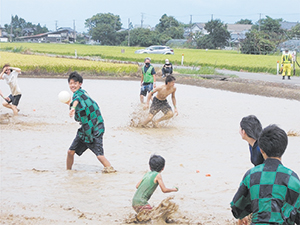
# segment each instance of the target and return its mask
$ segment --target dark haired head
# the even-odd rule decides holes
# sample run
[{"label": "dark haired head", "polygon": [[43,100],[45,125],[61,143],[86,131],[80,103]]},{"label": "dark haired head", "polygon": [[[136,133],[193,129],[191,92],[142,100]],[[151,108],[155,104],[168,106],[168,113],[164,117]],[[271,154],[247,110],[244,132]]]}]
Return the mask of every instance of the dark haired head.
[{"label": "dark haired head", "polygon": [[4,69],[6,67],[10,67],[10,64],[6,64],[1,68]]},{"label": "dark haired head", "polygon": [[268,127],[264,128],[258,140],[258,144],[263,151],[265,152],[268,157],[281,157],[285,151],[286,147],[287,147],[288,141],[287,135],[284,130],[275,125],[269,125]]},{"label": "dark haired head", "polygon": [[174,76],[170,75],[168,75],[165,80],[165,84],[169,84],[168,83],[176,80],[176,78]]},{"label": "dark haired head", "polygon": [[240,125],[241,129],[245,131],[245,132],[248,136],[248,137],[252,138],[256,140],[258,139],[262,130],[262,126],[260,122],[257,118],[257,117],[253,115],[248,115],[250,116],[243,117],[240,123]]},{"label": "dark haired head", "polygon": [[150,158],[149,163],[151,171],[155,171],[158,172],[162,171],[165,165],[165,159],[162,157],[158,155],[152,155]]},{"label": "dark haired head", "polygon": [[76,83],[78,80],[79,83],[83,83],[83,79],[81,75],[80,75],[75,71],[76,72],[72,72],[69,76],[68,81],[69,84],[70,82],[70,80],[74,80]]}]

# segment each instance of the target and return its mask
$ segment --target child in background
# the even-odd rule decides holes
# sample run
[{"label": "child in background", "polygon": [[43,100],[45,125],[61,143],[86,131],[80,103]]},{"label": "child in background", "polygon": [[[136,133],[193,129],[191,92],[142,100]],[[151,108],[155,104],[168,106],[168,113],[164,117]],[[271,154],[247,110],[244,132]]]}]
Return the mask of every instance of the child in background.
[{"label": "child in background", "polygon": [[165,164],[165,159],[162,157],[158,155],[152,155],[149,161],[150,171],[146,173],[140,182],[136,185],[137,191],[136,191],[132,201],[132,206],[137,213],[141,211],[142,210],[151,210],[152,208],[148,202],[148,201],[156,189],[158,185],[159,185],[163,193],[173,192],[177,192],[178,188],[177,187],[173,188],[166,188],[162,179],[161,172],[163,171]]},{"label": "child in background", "polygon": [[240,123],[240,130],[239,132],[242,138],[243,139],[248,142],[249,146],[250,154],[250,158],[253,165],[256,166],[264,162],[264,160],[257,142],[259,136],[262,130],[262,126],[260,122],[257,118],[257,117],[253,115],[250,115],[246,117],[243,117]]},{"label": "child in background", "polygon": [[[9,64],[5,64],[3,67],[3,69],[0,75],[0,79],[4,79],[9,86],[11,91],[11,93],[8,97],[4,98],[3,106],[7,108],[12,109],[14,115],[18,115],[19,110],[17,107],[18,105],[22,94],[19,86],[17,80],[18,76],[21,72],[21,69],[14,67],[10,67],[10,65]],[[1,92],[1,96],[3,96],[2,94]]]}]

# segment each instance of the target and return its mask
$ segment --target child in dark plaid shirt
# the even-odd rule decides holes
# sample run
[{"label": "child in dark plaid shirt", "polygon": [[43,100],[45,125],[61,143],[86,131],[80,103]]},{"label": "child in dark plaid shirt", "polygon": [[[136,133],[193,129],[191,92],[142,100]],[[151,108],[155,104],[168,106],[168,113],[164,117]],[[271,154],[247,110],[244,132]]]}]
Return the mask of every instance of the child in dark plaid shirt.
[{"label": "child in dark plaid shirt", "polygon": [[69,114],[72,118],[75,114],[75,120],[81,124],[81,127],[79,128],[76,136],[68,151],[67,162],[67,169],[71,170],[74,160],[74,155],[75,153],[80,156],[85,150],[89,148],[97,157],[104,167],[103,172],[109,173],[110,172],[116,172],[111,165],[104,155],[103,144],[104,123],[98,104],[94,100],[90,98],[86,91],[81,88],[82,83],[84,79],[76,72],[72,72],[69,76],[68,80],[70,89],[73,93],[73,99],[66,103],[70,106],[70,110]]},{"label": "child in dark plaid shirt", "polygon": [[264,159],[260,151],[260,149],[258,145],[258,138],[262,130],[262,126],[260,122],[257,118],[257,117],[253,115],[248,115],[250,116],[243,117],[240,123],[240,130],[239,132],[242,138],[243,139],[248,142],[249,146],[250,154],[250,159],[253,165],[256,166],[264,162]]},{"label": "child in dark plaid shirt", "polygon": [[265,225],[269,224],[284,225],[289,225],[300,224],[300,182],[296,173],[282,165],[281,158],[287,146],[288,141],[286,133],[281,129],[275,125],[270,125],[263,130],[258,140],[258,143],[261,149],[261,152],[265,160],[264,163],[257,166],[247,171],[240,185],[240,186],[231,203],[232,212],[235,218],[239,219],[238,224],[248,224],[246,216],[252,213],[252,224],[256,224]]}]

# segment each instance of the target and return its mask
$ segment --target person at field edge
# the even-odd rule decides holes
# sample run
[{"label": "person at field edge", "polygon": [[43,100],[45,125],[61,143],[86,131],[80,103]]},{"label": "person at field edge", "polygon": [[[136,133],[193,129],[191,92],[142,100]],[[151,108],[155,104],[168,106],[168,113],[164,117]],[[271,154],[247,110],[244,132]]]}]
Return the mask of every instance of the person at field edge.
[{"label": "person at field edge", "polygon": [[10,65],[9,64],[5,64],[3,67],[3,69],[0,75],[0,79],[4,79],[9,86],[11,91],[11,93],[8,97],[4,98],[3,106],[7,108],[12,109],[14,115],[18,115],[19,110],[17,107],[19,103],[20,99],[22,95],[20,88],[17,81],[18,76],[21,72],[21,69],[14,67],[10,67]]},{"label": "person at field edge", "polygon": [[151,60],[151,59],[147,57],[144,61],[144,65],[142,68],[141,85],[140,98],[140,102],[143,103],[144,103],[144,97],[146,97],[149,92],[153,90],[153,86],[155,89],[156,85],[156,73],[154,67],[150,64]]},{"label": "person at field edge", "polygon": [[261,152],[265,160],[264,163],[257,166],[251,169],[246,172],[239,187],[230,204],[232,213],[235,218],[239,219],[238,225],[249,225],[247,215],[252,213],[251,220],[251,224],[265,224],[288,225],[300,224],[300,181],[298,175],[293,171],[282,164],[281,159],[286,149],[288,142],[288,137],[284,130],[275,125],[268,125],[262,132],[258,140],[258,143],[261,149]]},{"label": "person at field edge", "polygon": [[158,185],[159,185],[163,193],[176,192],[178,191],[178,187],[170,188],[165,187],[161,174],[164,169],[165,165],[165,160],[162,156],[158,155],[152,155],[149,161],[150,171],[146,173],[136,186],[137,189],[132,200],[132,206],[134,210],[138,213],[143,210],[151,210],[152,208],[148,201],[156,189]]},{"label": "person at field edge", "polygon": [[289,54],[288,49],[285,49],[285,53],[282,55],[281,60],[281,67],[283,68],[282,75],[282,79],[285,79],[285,76],[287,72],[288,78],[289,79],[290,79],[292,67],[292,56]]},{"label": "person at field edge", "polygon": [[261,153],[260,149],[258,145],[258,141],[257,141],[262,130],[262,126],[260,122],[257,118],[257,117],[253,115],[248,115],[250,116],[243,117],[240,123],[240,128],[239,132],[243,140],[247,141],[249,145],[251,163],[255,166],[256,166],[263,163],[264,159]]},{"label": "person at field edge", "polygon": [[167,76],[168,75],[172,75],[173,71],[173,68],[172,63],[170,63],[168,59],[166,59],[162,69],[162,76],[163,78]]},{"label": "person at field edge", "polygon": [[67,170],[71,170],[74,161],[74,157],[75,153],[80,156],[89,148],[93,152],[104,167],[102,172],[107,173],[116,172],[104,155],[103,145],[104,123],[98,104],[90,97],[86,91],[81,88],[83,82],[83,78],[76,72],[72,72],[69,76],[68,81],[70,90],[73,92],[73,97],[67,103],[70,107],[69,115],[72,117],[75,115],[74,119],[81,124],[81,127],[78,129],[77,134],[70,147],[67,154]]}]

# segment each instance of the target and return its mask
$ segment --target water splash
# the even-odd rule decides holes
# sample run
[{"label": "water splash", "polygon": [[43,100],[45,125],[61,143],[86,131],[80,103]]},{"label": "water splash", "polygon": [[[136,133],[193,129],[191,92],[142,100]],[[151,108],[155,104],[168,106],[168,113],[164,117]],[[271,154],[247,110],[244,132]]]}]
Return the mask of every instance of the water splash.
[{"label": "water splash", "polygon": [[162,201],[157,207],[155,207],[151,210],[143,210],[140,212],[136,214],[131,214],[128,219],[125,220],[125,223],[140,223],[161,224],[172,223],[177,224],[188,224],[189,222],[187,218],[181,215],[179,211],[178,212],[179,206],[175,203],[170,200],[174,199],[174,196],[170,196]]}]

